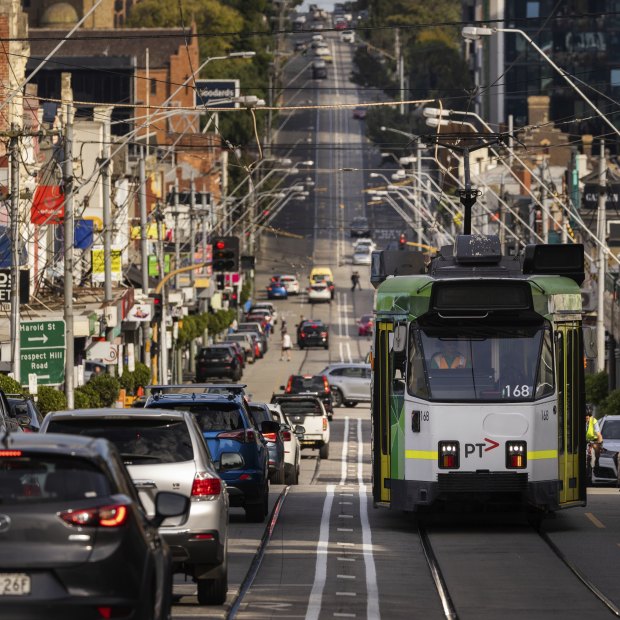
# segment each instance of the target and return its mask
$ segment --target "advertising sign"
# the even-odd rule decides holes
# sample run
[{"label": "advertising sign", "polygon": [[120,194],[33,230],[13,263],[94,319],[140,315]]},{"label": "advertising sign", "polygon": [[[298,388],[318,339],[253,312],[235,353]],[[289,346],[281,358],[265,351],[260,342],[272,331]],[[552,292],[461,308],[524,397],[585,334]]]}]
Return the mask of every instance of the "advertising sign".
[{"label": "advertising sign", "polygon": [[[91,251],[92,269],[92,283],[101,283],[105,281],[105,272],[104,249],[98,246]],[[117,248],[113,248],[111,251],[111,275],[113,281],[122,281],[122,273],[121,250]]]},{"label": "advertising sign", "polygon": [[31,223],[39,225],[45,225],[52,224],[57,225],[63,223],[64,217],[64,195],[60,186],[56,185],[38,185],[35,190],[31,210]]},{"label": "advertising sign", "polygon": [[202,107],[235,108],[239,107],[238,102],[231,101],[231,99],[240,97],[240,81],[237,79],[200,79],[195,81],[195,106],[199,108]]},{"label": "advertising sign", "polygon": [[150,304],[146,303],[135,303],[132,307],[128,312],[126,318],[127,321],[142,322],[148,322],[152,320],[152,313]]},{"label": "advertising sign", "polygon": [[[11,277],[11,269],[0,269],[0,304],[10,304],[12,296]],[[29,303],[30,277],[30,270],[19,270],[20,304],[25,304]]]}]

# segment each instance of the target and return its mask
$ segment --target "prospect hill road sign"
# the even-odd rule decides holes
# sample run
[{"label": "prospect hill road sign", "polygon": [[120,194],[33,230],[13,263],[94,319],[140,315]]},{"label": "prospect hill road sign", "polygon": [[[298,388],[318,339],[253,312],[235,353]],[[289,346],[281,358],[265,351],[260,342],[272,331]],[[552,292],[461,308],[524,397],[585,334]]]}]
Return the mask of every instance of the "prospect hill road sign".
[{"label": "prospect hill road sign", "polygon": [[23,386],[27,384],[28,375],[32,373],[37,374],[37,384],[42,385],[58,385],[64,382],[65,374],[65,320],[47,320],[22,322],[20,326],[20,347],[21,351],[20,374]]}]

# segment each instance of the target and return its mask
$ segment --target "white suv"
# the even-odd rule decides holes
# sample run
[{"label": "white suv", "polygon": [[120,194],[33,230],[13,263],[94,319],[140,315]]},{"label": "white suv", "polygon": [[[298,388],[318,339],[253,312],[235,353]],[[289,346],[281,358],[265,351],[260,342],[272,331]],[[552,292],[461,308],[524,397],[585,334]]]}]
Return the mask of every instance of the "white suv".
[{"label": "white suv", "polygon": [[274,395],[271,402],[279,404],[282,411],[292,425],[300,425],[304,427],[304,433],[300,440],[301,448],[319,448],[320,459],[329,459],[330,426],[327,413],[322,402],[317,396],[304,394],[294,395],[284,394],[286,395]]},{"label": "white suv", "polygon": [[341,40],[344,42],[350,43],[354,43],[355,41],[355,32],[352,30],[344,30],[342,31],[341,32]]},{"label": "white suv", "polygon": [[319,373],[325,375],[332,390],[333,406],[354,406],[359,402],[370,402],[371,398],[370,390],[371,384],[371,364],[361,363],[334,364],[327,367]]}]

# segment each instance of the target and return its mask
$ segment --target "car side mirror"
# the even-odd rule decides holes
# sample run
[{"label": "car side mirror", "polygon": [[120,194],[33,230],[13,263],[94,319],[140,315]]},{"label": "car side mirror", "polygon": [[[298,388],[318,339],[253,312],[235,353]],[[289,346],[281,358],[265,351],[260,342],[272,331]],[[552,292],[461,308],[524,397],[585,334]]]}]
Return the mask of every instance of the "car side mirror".
[{"label": "car side mirror", "polygon": [[300,425],[295,425],[294,429],[294,433],[299,436],[301,436],[305,434],[306,430],[304,426]]},{"label": "car side mirror", "polygon": [[239,469],[243,467],[245,463],[242,455],[238,453],[234,452],[221,452],[219,463],[217,469],[220,471],[226,471],[235,469]]},{"label": "car side mirror", "polygon": [[279,423],[274,421],[267,420],[262,422],[260,427],[261,433],[265,434],[266,433],[277,433],[280,431],[281,427]]},{"label": "car side mirror", "polygon": [[155,502],[155,515],[150,521],[155,527],[159,527],[165,519],[186,514],[189,509],[189,498],[178,493],[168,492],[159,492],[156,497]]}]

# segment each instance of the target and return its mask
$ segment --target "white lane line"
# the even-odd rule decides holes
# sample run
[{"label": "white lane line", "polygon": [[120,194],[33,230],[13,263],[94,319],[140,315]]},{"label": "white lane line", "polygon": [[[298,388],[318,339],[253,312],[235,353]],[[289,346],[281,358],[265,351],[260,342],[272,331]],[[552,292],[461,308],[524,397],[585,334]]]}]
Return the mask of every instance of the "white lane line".
[{"label": "white lane line", "polygon": [[334,612],[333,615],[334,617],[338,617],[355,618],[356,616],[356,614],[350,613],[338,612]]},{"label": "white lane line", "polygon": [[322,597],[327,575],[327,566],[329,539],[329,524],[334,494],[335,485],[327,485],[326,492],[326,496],[323,508],[321,520],[319,539],[317,546],[317,555],[314,581],[305,617],[308,620],[318,620],[320,614],[321,608]]},{"label": "white lane line", "polygon": [[340,485],[344,485],[346,483],[347,475],[347,459],[348,441],[349,423],[350,419],[349,416],[345,416],[344,438],[343,441],[341,461],[341,474]]},{"label": "white lane line", "polygon": [[380,611],[378,599],[378,592],[376,570],[373,553],[371,530],[369,525],[368,510],[368,498],[366,488],[363,479],[362,464],[363,452],[362,429],[362,420],[358,418],[358,473],[360,508],[360,517],[362,529],[362,551],[364,559],[366,574],[367,606],[367,618],[380,619]]},{"label": "white lane line", "polygon": [[341,527],[337,528],[337,531],[342,532],[352,532],[354,531],[353,528],[339,528]]},{"label": "white lane line", "polygon": [[348,547],[354,547],[355,545],[355,543],[337,542],[337,546]]},{"label": "white lane line", "polygon": [[337,516],[339,517],[337,518],[350,519],[354,518],[354,516],[353,515],[341,514]]},{"label": "white lane line", "polygon": [[356,560],[355,558],[343,557],[337,557],[338,562],[339,561],[350,562],[355,562]]},{"label": "white lane line", "polygon": [[348,338],[349,334],[347,318],[347,294],[342,292],[342,302],[340,310],[341,318],[341,322],[343,326],[343,331],[342,335]]},{"label": "white lane line", "polygon": [[353,363],[352,355],[351,351],[350,344],[349,342],[346,342],[346,348],[348,360],[349,363]]},{"label": "white lane line", "polygon": [[337,578],[341,579],[350,580],[355,580],[356,578],[356,576],[350,575],[337,574]]},{"label": "white lane line", "polygon": [[336,596],[346,596],[353,597],[357,596],[357,593],[353,592],[336,592]]},{"label": "white lane line", "polygon": [[340,362],[342,363],[344,362],[343,349],[343,343],[341,342],[339,342],[339,352]]}]

